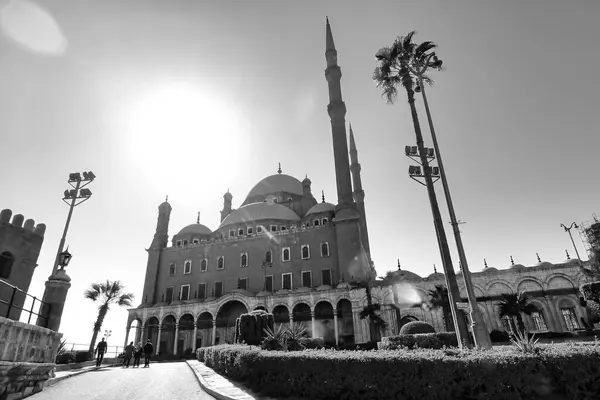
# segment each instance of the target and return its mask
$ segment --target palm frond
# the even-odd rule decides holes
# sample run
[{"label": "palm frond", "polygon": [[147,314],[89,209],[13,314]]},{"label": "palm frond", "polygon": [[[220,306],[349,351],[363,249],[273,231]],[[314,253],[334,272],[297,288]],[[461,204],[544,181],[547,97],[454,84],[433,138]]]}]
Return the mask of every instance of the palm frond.
[{"label": "palm frond", "polygon": [[434,43],[430,41],[425,41],[416,46],[414,53],[415,58],[420,59],[426,57],[426,53],[431,50],[437,47],[438,46]]},{"label": "palm frond", "polygon": [[134,297],[133,293],[127,293],[119,296],[117,303],[118,306],[124,306],[131,307]]}]

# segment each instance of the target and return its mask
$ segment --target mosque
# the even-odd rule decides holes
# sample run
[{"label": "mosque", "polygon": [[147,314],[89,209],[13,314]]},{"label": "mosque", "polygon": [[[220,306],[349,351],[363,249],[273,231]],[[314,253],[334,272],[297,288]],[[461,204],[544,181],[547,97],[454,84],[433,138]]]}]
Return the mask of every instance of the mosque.
[{"label": "mosque", "polygon": [[[274,313],[276,325],[303,321],[312,336],[323,337],[326,344],[347,346],[370,341],[368,324],[358,316],[366,304],[366,292],[359,284],[375,277],[370,251],[367,221],[356,142],[352,129],[346,130],[346,107],[341,95],[341,73],[330,25],[327,20],[326,28],[325,75],[329,90],[328,113],[330,117],[338,202],[334,204],[315,199],[308,176],[302,180],[282,173],[281,166],[276,173],[261,180],[250,190],[239,208],[232,209],[232,193],[225,193],[220,225],[214,231],[199,222],[180,229],[169,241],[168,232],[171,207],[167,200],[159,206],[156,231],[148,251],[148,257],[141,306],[129,310],[125,343],[150,338],[155,345],[157,354],[180,354],[199,347],[232,342],[236,319],[240,314],[259,309]],[[574,329],[585,310],[578,306],[574,263],[539,265],[533,268],[513,268],[503,271],[487,271],[475,274],[473,279],[489,329],[501,328],[502,324],[486,304],[500,293],[513,292],[522,287],[531,288],[546,296],[540,303],[540,315],[546,325],[538,328]],[[441,331],[440,310],[426,310],[421,304],[434,284],[444,284],[442,273],[423,278],[407,271],[400,270],[393,273],[404,284],[377,284],[372,291],[373,301],[381,305],[381,313],[388,326],[384,336],[396,334],[403,323],[416,319],[427,320]]]}]

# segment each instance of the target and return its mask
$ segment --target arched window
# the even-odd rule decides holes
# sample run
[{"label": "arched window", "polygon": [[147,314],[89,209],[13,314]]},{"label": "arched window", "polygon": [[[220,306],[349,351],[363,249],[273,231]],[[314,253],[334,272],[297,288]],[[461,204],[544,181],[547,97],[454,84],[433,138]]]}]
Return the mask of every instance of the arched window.
[{"label": "arched window", "polygon": [[265,262],[270,263],[272,262],[272,254],[271,250],[268,250],[265,255]]},{"label": "arched window", "polygon": [[201,263],[201,272],[206,272],[207,270],[207,259],[203,259]]},{"label": "arched window", "polygon": [[290,261],[290,251],[289,247],[287,247],[282,250],[282,261],[285,262]]},{"label": "arched window", "polygon": [[248,266],[248,257],[247,253],[242,253],[241,257],[241,261],[240,266],[241,267],[243,268]]},{"label": "arched window", "polygon": [[244,235],[244,230],[243,228],[239,228],[238,231],[238,236],[240,236]]},{"label": "arched window", "polygon": [[320,225],[320,221],[317,219],[313,221],[314,226],[318,226]]},{"label": "arched window", "polygon": [[171,263],[169,267],[169,275],[175,275],[176,271],[176,267],[175,263]]},{"label": "arched window", "polygon": [[7,252],[3,252],[0,256],[0,278],[7,279],[10,277],[12,266],[14,262],[14,258],[11,253]]},{"label": "arched window", "polygon": [[304,259],[309,259],[310,257],[310,252],[309,245],[302,245],[301,252],[301,258]]},{"label": "arched window", "polygon": [[537,310],[532,312],[531,317],[533,321],[535,329],[541,331],[547,331],[547,326],[544,319],[542,312],[539,310]]},{"label": "arched window", "polygon": [[321,256],[323,257],[327,257],[330,255],[329,252],[329,246],[327,242],[323,242],[322,244],[321,242]]},{"label": "arched window", "polygon": [[217,268],[219,269],[223,269],[224,267],[224,258],[222,255],[218,260],[218,264]]},{"label": "arched window", "polygon": [[322,218],[321,223],[323,225],[327,225],[328,223],[328,219],[326,218]]}]

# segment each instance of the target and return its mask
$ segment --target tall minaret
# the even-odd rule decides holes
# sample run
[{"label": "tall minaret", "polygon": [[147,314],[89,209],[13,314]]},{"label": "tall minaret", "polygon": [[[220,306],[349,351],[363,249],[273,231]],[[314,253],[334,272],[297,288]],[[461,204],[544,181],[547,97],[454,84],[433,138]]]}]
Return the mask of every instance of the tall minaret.
[{"label": "tall minaret", "polygon": [[352,128],[350,123],[349,127],[350,137],[350,156],[351,162],[350,169],[352,174],[353,188],[353,196],[360,214],[361,236],[362,242],[369,259],[371,261],[370,251],[370,247],[368,233],[364,200],[365,195],[362,187],[361,176],[361,166],[358,160],[358,156]]},{"label": "tall minaret", "polygon": [[341,70],[337,63],[337,53],[334,43],[330,25],[328,19],[326,21],[326,50],[325,54],[327,63],[327,67],[325,71],[325,76],[328,83],[330,101],[327,108],[331,120],[333,143],[335,168],[338,199],[338,207],[344,208],[349,205],[353,204],[351,180],[350,176],[347,141],[345,122],[346,109],[345,104],[342,99],[341,88]]},{"label": "tall minaret", "polygon": [[148,259],[144,285],[143,291],[142,304],[147,305],[154,305],[158,300],[156,290],[156,286],[160,264],[162,250],[168,246],[168,231],[170,216],[172,209],[167,199],[159,206],[159,210],[156,229],[153,240],[148,250]]},{"label": "tall minaret", "polygon": [[221,222],[231,213],[232,209],[232,195],[229,191],[229,188],[228,190],[224,195],[224,206],[222,211],[221,212]]}]

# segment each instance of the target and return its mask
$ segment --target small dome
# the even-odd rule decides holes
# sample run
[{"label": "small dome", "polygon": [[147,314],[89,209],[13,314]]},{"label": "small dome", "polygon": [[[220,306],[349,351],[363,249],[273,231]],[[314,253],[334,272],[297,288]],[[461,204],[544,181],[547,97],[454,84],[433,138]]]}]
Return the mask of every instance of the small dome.
[{"label": "small dome", "polygon": [[494,267],[488,267],[484,268],[481,272],[488,273],[494,272],[498,272],[498,269]]},{"label": "small dome", "polygon": [[562,260],[562,264],[569,264],[578,265],[580,264],[580,260],[578,259],[570,259],[570,258],[563,261]]},{"label": "small dome", "polygon": [[209,228],[202,224],[196,223],[195,224],[191,224],[183,228],[183,229],[179,231],[178,235],[189,234],[195,234],[210,235],[212,232]]},{"label": "small dome", "polygon": [[324,202],[322,203],[317,204],[309,209],[306,215],[319,213],[326,212],[333,212],[335,211],[335,207],[333,204]]},{"label": "small dome", "polygon": [[303,195],[303,185],[299,180],[291,176],[284,174],[276,174],[265,178],[256,184],[247,195],[246,200],[247,200],[256,196],[264,196],[275,193],[284,192],[294,194],[301,196]]},{"label": "small dome", "polygon": [[426,278],[429,280],[445,279],[445,275],[442,273],[436,272],[431,274]]},{"label": "small dome", "polygon": [[274,220],[297,221],[301,218],[292,210],[286,207],[276,203],[258,202],[260,203],[251,203],[233,211],[224,219],[219,228],[219,229],[225,226],[240,223],[244,223],[262,220]]},{"label": "small dome", "polygon": [[417,274],[410,271],[402,270],[398,270],[393,272],[394,277],[401,280],[412,281],[422,281],[422,278],[418,275]]},{"label": "small dome", "polygon": [[524,265],[520,264],[514,264],[510,266],[509,269],[514,270],[521,270],[527,268]]},{"label": "small dome", "polygon": [[552,267],[553,265],[552,263],[545,261],[541,261],[534,266],[537,267]]}]

